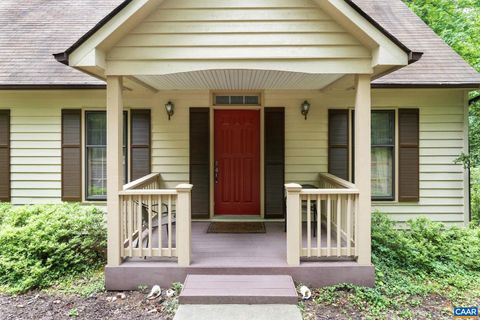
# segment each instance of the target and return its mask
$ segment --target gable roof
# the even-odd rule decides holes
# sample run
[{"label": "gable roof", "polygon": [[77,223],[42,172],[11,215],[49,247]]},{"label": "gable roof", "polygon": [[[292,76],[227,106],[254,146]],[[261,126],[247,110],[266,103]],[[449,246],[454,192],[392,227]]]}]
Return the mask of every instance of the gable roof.
[{"label": "gable roof", "polygon": [[365,12],[412,50],[424,53],[421,59],[415,63],[382,77],[374,82],[377,87],[409,87],[413,86],[436,87],[448,86],[452,87],[480,87],[480,74],[449,46],[443,40],[400,0],[352,0]]},{"label": "gable roof", "polygon": [[[64,51],[84,36],[104,19],[130,1],[118,0],[76,0],[31,0],[27,1],[3,0],[0,4],[0,88],[53,86],[58,87],[74,86],[81,87],[94,87],[103,86],[104,82],[55,61],[51,54]],[[374,84],[381,87],[398,86],[406,87],[413,86],[434,87],[438,86],[461,87],[478,87],[480,83],[480,75],[447,45],[400,0],[385,1],[381,0],[346,0],[347,4],[351,2],[405,46],[416,52],[423,52],[424,56],[419,61],[376,80]]]}]

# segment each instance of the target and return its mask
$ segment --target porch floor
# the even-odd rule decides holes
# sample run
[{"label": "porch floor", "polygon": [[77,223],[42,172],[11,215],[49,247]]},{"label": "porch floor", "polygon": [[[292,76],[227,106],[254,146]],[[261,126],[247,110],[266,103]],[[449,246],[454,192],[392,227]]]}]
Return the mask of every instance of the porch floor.
[{"label": "porch floor", "polygon": [[[192,222],[192,255],[191,266],[206,267],[212,266],[219,267],[234,267],[243,266],[258,267],[287,266],[286,257],[286,234],[283,222],[265,222],[266,233],[207,233],[210,222]],[[129,261],[155,261],[168,263],[172,263],[171,259],[158,257],[145,259],[137,258],[130,258]],[[322,227],[321,243],[321,247],[327,247],[327,232]],[[153,230],[153,247],[158,246],[158,234],[156,226]],[[305,248],[307,241],[307,224],[303,222],[303,243]],[[162,243],[166,244],[168,240],[165,225],[162,231]],[[331,240],[331,245],[336,247],[336,234],[332,229]],[[330,260],[340,261],[353,260],[348,258],[343,258],[333,257]],[[312,237],[312,249],[316,248],[317,237]],[[172,239],[173,246],[175,246],[175,239]],[[175,232],[175,228],[173,228],[173,235]]]},{"label": "porch floor", "polygon": [[[266,233],[236,234],[206,233],[210,222],[192,222],[192,255],[191,264],[187,267],[182,267],[177,264],[176,259],[168,258],[129,258],[118,266],[107,266],[105,270],[106,288],[110,290],[135,290],[140,285],[151,286],[158,283],[161,287],[168,287],[174,282],[183,282],[188,274],[207,275],[290,275],[296,281],[318,287],[340,283],[350,283],[367,286],[374,286],[374,269],[372,265],[359,265],[355,260],[332,258],[336,260],[315,260],[301,261],[300,266],[289,266],[286,261],[286,235],[283,222],[266,222]],[[322,231],[322,247],[326,245],[326,232]],[[331,245],[336,246],[336,234],[332,233]],[[162,233],[163,243],[167,241],[165,225]],[[157,245],[158,238],[153,238],[153,244]],[[316,238],[312,238],[312,245],[316,245]],[[303,224],[304,231],[306,235],[306,224]],[[176,233],[173,229],[172,235]]]}]

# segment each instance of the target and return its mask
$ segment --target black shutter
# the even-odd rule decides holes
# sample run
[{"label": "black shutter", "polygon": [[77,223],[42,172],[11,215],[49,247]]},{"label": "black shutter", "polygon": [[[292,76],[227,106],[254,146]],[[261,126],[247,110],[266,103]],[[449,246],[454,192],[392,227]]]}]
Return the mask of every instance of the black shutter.
[{"label": "black shutter", "polygon": [[265,192],[265,218],[283,218],[285,211],[284,186],[285,176],[285,115],[284,108],[265,108],[265,132],[264,136],[265,142]]},{"label": "black shutter", "polygon": [[130,146],[131,160],[131,180],[133,181],[151,173],[151,112],[147,109],[131,109],[131,142]]},{"label": "black shutter", "polygon": [[5,202],[9,202],[10,200],[11,192],[10,188],[11,184],[10,179],[10,110],[0,110],[0,201]]},{"label": "black shutter", "polygon": [[189,131],[190,169],[190,183],[194,186],[191,194],[192,218],[209,218],[210,206],[210,117],[209,108],[190,108]]},{"label": "black shutter", "polygon": [[82,161],[81,157],[82,153],[81,148],[81,110],[77,109],[66,109],[62,111],[62,170],[62,201],[82,202],[82,186],[81,165]]},{"label": "black shutter", "polygon": [[349,139],[348,110],[340,110],[330,109],[328,115],[328,172],[345,180],[349,180]]},{"label": "black shutter", "polygon": [[419,109],[399,109],[399,201],[404,202],[414,202],[419,201]]}]

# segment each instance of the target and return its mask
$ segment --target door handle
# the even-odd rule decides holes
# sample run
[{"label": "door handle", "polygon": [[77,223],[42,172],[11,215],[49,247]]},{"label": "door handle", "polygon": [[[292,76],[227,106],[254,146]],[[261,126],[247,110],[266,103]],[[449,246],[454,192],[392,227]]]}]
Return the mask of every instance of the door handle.
[{"label": "door handle", "polygon": [[219,170],[218,161],[215,161],[214,175],[215,183],[216,184],[218,184],[219,174]]}]

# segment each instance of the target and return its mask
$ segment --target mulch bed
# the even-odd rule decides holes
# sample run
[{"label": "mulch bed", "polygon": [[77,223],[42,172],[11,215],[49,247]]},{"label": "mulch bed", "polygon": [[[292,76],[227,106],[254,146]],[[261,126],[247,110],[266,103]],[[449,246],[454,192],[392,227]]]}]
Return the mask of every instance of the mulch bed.
[{"label": "mulch bed", "polygon": [[145,300],[146,294],[139,292],[124,292],[125,296],[124,299],[117,297],[117,293],[113,292],[99,293],[88,297],[84,297],[73,295],[60,295],[56,294],[50,295],[43,292],[35,292],[17,296],[12,296],[0,295],[0,319],[5,320],[22,319],[22,320],[83,319],[93,320],[104,319],[169,319],[169,317],[162,314],[161,300]]},{"label": "mulch bed", "polygon": [[[346,298],[342,302],[342,297],[333,304],[325,303],[317,304],[312,301],[305,302],[304,317],[305,320],[327,320],[334,319],[338,320],[357,319],[368,319],[366,313],[349,303]],[[429,295],[420,299],[421,301],[420,305],[409,309],[412,315],[412,319],[447,319],[451,320],[453,318],[451,303],[444,297],[436,295]],[[379,317],[381,319],[399,319],[397,312],[393,311],[387,312]]]}]

